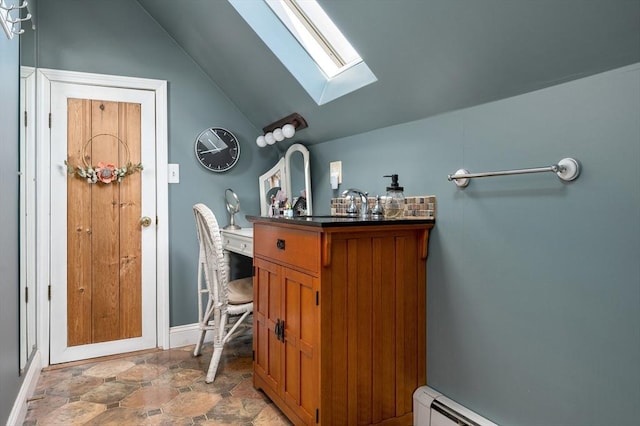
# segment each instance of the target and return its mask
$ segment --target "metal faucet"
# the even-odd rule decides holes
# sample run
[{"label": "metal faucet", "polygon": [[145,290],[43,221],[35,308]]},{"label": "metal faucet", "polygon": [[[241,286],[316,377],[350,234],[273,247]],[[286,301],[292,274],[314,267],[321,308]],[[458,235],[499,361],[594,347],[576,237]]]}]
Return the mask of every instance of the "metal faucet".
[{"label": "metal faucet", "polygon": [[361,204],[360,215],[363,218],[367,218],[369,213],[369,208],[368,203],[367,192],[364,192],[358,189],[351,188],[346,190],[342,193],[343,198],[349,196],[347,195],[353,194],[359,196],[361,200]]}]

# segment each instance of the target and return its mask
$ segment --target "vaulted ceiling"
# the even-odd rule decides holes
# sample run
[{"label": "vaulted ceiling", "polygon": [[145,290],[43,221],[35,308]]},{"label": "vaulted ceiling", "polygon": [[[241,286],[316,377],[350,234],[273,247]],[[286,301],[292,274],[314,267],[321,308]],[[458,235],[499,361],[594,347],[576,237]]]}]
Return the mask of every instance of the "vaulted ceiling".
[{"label": "vaulted ceiling", "polygon": [[317,0],[352,43],[379,80],[355,92],[319,107],[230,4],[225,0],[137,0],[141,5],[193,59],[228,96],[258,129],[293,112],[300,112],[310,125],[298,135],[308,145],[423,118],[524,93],[640,61],[640,0],[474,0]]}]

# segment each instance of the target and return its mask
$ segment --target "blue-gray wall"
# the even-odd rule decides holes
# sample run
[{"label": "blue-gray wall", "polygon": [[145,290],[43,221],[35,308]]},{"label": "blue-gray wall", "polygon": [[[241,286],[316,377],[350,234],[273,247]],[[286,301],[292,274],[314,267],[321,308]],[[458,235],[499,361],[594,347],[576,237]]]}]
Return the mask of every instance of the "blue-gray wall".
[{"label": "blue-gray wall", "polygon": [[0,424],[5,424],[8,418],[22,381],[19,375],[18,299],[19,277],[19,185],[18,177],[19,157],[18,109],[19,103],[19,43],[17,37],[9,41],[1,31],[0,36],[0,97],[0,169],[0,212],[2,219],[0,230],[0,379]]},{"label": "blue-gray wall", "polygon": [[[428,264],[428,384],[452,398],[503,425],[595,425],[636,424],[640,395],[640,107],[640,64],[489,104],[312,146],[311,151],[315,210],[327,214],[331,192],[328,176],[330,161],[343,160],[343,184],[339,190],[354,186],[374,193],[384,193],[387,180],[382,174],[399,173],[406,195],[436,194],[437,198],[437,222],[430,241]],[[461,167],[477,172],[549,165],[565,157],[574,157],[582,161],[583,171],[577,181],[564,184],[552,173],[476,179],[463,191],[445,178]]]},{"label": "blue-gray wall", "polygon": [[[38,2],[38,67],[168,80],[168,97],[169,163],[180,163],[180,183],[169,185],[169,247],[171,326],[197,323],[196,296],[196,273],[198,250],[197,239],[191,206],[202,201],[211,207],[221,225],[228,223],[228,215],[224,206],[224,190],[232,187],[240,197],[242,213],[236,217],[241,225],[247,224],[243,214],[259,214],[259,203],[257,198],[258,176],[271,167],[279,159],[276,147],[259,150],[254,140],[261,131],[255,128],[193,61],[135,1],[127,0],[102,1],[98,0],[59,0]],[[241,145],[240,161],[230,172],[218,174],[207,171],[197,163],[194,152],[194,141],[200,132],[211,125],[229,129],[239,138]]]}]

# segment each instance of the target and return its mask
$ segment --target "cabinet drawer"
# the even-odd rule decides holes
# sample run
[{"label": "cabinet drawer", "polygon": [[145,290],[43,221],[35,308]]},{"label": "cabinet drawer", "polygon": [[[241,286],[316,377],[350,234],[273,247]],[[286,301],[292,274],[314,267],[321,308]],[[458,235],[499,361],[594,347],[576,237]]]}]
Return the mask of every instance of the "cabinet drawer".
[{"label": "cabinet drawer", "polygon": [[255,256],[259,256],[267,258],[272,261],[302,269],[315,273],[319,273],[320,257],[320,234],[317,233],[279,227],[275,227],[266,225],[258,225],[254,227],[254,250]]}]

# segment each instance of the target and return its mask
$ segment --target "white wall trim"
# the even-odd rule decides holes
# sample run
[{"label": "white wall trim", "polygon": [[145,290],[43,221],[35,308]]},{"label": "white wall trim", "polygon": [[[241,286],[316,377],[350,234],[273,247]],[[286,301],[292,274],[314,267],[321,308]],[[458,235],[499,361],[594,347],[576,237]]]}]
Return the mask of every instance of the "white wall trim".
[{"label": "white wall trim", "polygon": [[[170,327],[170,348],[176,348],[191,345],[195,345],[200,335],[200,331],[198,323],[195,323],[178,326]],[[208,332],[205,336],[205,342],[209,342],[213,341],[213,332]]]},{"label": "white wall trim", "polygon": [[167,178],[168,154],[167,81],[159,80],[47,69],[37,69],[37,146],[36,150],[37,166],[36,202],[38,207],[36,220],[37,236],[37,304],[39,316],[37,323],[38,346],[42,359],[42,366],[49,366],[49,326],[50,304],[48,298],[48,287],[50,283],[50,203],[51,192],[48,177],[50,173],[50,130],[48,124],[51,100],[50,87],[52,82],[92,85],[154,91],[156,104],[156,199],[156,209],[158,218],[157,235],[157,346],[165,349],[169,349],[169,277],[168,182]]},{"label": "white wall trim", "polygon": [[32,396],[35,390],[42,368],[40,351],[36,351],[32,359],[25,376],[18,394],[14,402],[14,404],[7,421],[7,426],[22,425],[26,416],[28,406],[27,403],[30,396]]}]

